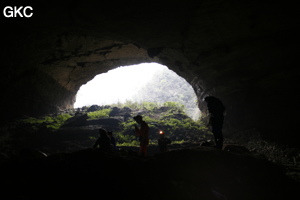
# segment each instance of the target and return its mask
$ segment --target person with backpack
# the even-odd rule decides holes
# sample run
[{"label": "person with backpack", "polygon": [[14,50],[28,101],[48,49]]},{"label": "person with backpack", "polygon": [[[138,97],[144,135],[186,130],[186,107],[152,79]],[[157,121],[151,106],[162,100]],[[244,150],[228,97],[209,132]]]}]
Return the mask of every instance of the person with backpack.
[{"label": "person with backpack", "polygon": [[221,149],[223,148],[223,143],[224,139],[223,137],[222,130],[224,119],[224,115],[225,107],[221,101],[217,98],[213,96],[209,96],[205,98],[205,100],[207,103],[207,107],[210,114],[209,124],[207,125],[211,125],[212,129],[212,132],[214,136],[216,145],[216,148]]},{"label": "person with backpack", "polygon": [[171,144],[171,140],[169,138],[165,137],[165,133],[163,131],[159,131],[158,147],[159,147],[160,152],[164,152],[168,151],[168,144]]},{"label": "person with backpack", "polygon": [[147,154],[147,147],[149,143],[149,128],[148,124],[144,121],[141,115],[138,115],[132,118],[141,126],[139,128],[136,124],[135,127],[135,131],[137,136],[139,136],[140,146],[140,155],[142,156],[146,156]]}]

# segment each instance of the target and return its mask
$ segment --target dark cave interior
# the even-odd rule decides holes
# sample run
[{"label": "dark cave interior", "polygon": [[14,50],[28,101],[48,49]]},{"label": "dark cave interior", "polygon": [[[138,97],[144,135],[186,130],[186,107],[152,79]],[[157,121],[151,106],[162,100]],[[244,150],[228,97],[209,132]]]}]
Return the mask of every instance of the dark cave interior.
[{"label": "dark cave interior", "polygon": [[[298,18],[299,8],[293,4],[277,1],[267,2],[257,1],[189,0],[183,1],[159,0],[144,1],[128,0],[126,1],[50,1],[27,3],[33,7],[33,16],[29,18],[7,18],[1,16],[2,37],[1,48],[1,111],[2,115],[1,128],[5,126],[21,116],[40,116],[73,107],[75,96],[80,86],[86,83],[96,75],[118,67],[146,62],[156,62],[167,66],[190,83],[198,97],[199,107],[202,112],[207,112],[204,98],[209,95],[219,97],[226,107],[226,114],[224,125],[224,133],[226,137],[238,136],[249,130],[255,130],[261,134],[261,139],[298,148],[300,139],[298,124],[299,99],[298,68],[299,25]],[[239,195],[235,196],[215,182],[209,188],[211,194],[202,194],[209,199],[226,199],[224,189],[228,192],[228,199],[241,199]],[[194,195],[199,195],[193,187],[186,190],[185,179],[179,178],[175,181],[169,180],[171,185],[168,189],[185,191],[177,197],[189,192]],[[6,5],[14,6],[12,2],[5,1],[0,3],[2,10]],[[69,156],[66,163],[77,164]],[[132,167],[126,159],[126,170]],[[154,195],[150,195],[149,199],[162,198]],[[47,160],[56,169],[55,162]],[[85,177],[81,174],[81,181],[87,181]],[[235,179],[234,185],[240,184],[239,180]],[[35,180],[40,182],[39,178],[35,173]],[[138,194],[143,194],[141,185]],[[251,195],[245,199],[254,199]],[[219,153],[212,154],[219,158]],[[62,170],[69,170],[66,165]],[[142,185],[149,185],[139,180]],[[134,163],[143,166],[139,161]],[[69,179],[72,173],[68,172]],[[226,184],[225,180],[220,185]],[[171,157],[176,155],[169,153]],[[196,199],[192,197],[185,199]]]}]

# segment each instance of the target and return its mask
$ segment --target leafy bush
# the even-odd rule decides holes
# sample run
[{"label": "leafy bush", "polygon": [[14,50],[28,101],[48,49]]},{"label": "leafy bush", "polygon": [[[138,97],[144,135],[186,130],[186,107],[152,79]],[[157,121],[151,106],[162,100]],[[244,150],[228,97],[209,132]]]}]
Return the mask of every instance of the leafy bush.
[{"label": "leafy bush", "polygon": [[112,109],[108,108],[108,109],[97,110],[97,111],[87,113],[89,119],[97,119],[107,117],[109,117],[109,115]]},{"label": "leafy bush", "polygon": [[141,109],[141,104],[139,102],[135,102],[130,100],[126,100],[126,102],[124,103],[119,102],[115,104],[112,104],[111,107],[116,107],[121,108],[128,107],[132,109]]},{"label": "leafy bush", "polygon": [[49,128],[55,130],[59,129],[64,123],[67,119],[71,118],[72,116],[68,114],[59,114],[61,115],[53,116],[47,116],[43,118],[38,118],[30,117],[22,120],[23,123],[27,124],[31,124],[33,129],[36,130],[44,126],[44,127]]},{"label": "leafy bush", "polygon": [[148,111],[152,111],[158,108],[159,106],[159,104],[154,102],[142,102],[141,105],[142,109],[147,109]]},{"label": "leafy bush", "polygon": [[170,101],[163,103],[163,105],[164,107],[175,108],[178,110],[183,111],[184,109],[184,105],[180,103],[176,102],[171,102]]}]

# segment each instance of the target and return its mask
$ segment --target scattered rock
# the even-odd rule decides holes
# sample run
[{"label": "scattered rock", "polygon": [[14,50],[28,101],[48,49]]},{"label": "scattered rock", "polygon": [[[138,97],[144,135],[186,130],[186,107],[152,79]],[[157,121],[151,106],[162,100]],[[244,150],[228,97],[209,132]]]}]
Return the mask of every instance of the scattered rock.
[{"label": "scattered rock", "polygon": [[97,105],[93,105],[89,107],[87,111],[88,112],[93,112],[101,109],[100,106]]},{"label": "scattered rock", "polygon": [[121,109],[117,107],[113,107],[111,112],[110,113],[110,117],[116,116],[120,114],[120,111]]},{"label": "scattered rock", "polygon": [[121,121],[117,119],[113,118],[100,118],[102,119],[88,120],[86,124],[87,125],[97,125],[108,130],[120,130],[120,125]]},{"label": "scattered rock", "polygon": [[62,127],[74,127],[85,126],[87,124],[87,120],[88,118],[87,114],[83,114],[83,115],[78,114],[78,115],[73,116],[75,117],[70,118],[66,121]]}]

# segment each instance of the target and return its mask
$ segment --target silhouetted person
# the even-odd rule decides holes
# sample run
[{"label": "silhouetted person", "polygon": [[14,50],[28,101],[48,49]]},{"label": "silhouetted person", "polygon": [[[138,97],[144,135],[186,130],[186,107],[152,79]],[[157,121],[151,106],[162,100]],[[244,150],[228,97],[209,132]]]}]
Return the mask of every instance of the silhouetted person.
[{"label": "silhouetted person", "polygon": [[108,152],[112,150],[111,141],[107,134],[106,130],[105,130],[101,128],[100,127],[99,132],[100,136],[95,143],[93,147],[93,148],[97,148],[99,145],[99,148],[100,150]]},{"label": "silhouetted person", "polygon": [[147,147],[149,143],[149,139],[148,135],[149,133],[149,129],[148,125],[144,120],[143,122],[142,116],[138,115],[132,118],[135,120],[139,125],[140,123],[140,129],[136,124],[135,127],[136,135],[139,136],[140,146],[140,155],[142,156],[146,156],[147,154]]},{"label": "silhouetted person", "polygon": [[168,149],[168,144],[171,144],[171,140],[165,137],[165,133],[162,131],[160,131],[159,134],[158,144],[160,152],[166,152]]},{"label": "silhouetted person", "polygon": [[113,148],[113,150],[117,150],[116,144],[116,140],[115,137],[114,137],[112,132],[107,132],[108,137],[110,138],[111,144]]},{"label": "silhouetted person", "polygon": [[222,130],[224,118],[224,114],[225,108],[223,104],[220,100],[215,97],[211,96],[209,96],[205,98],[205,100],[207,103],[208,110],[211,115],[209,121],[209,125],[213,126],[212,127],[212,132],[214,136],[216,145],[216,148],[221,149],[222,149],[223,145],[223,137]]}]

